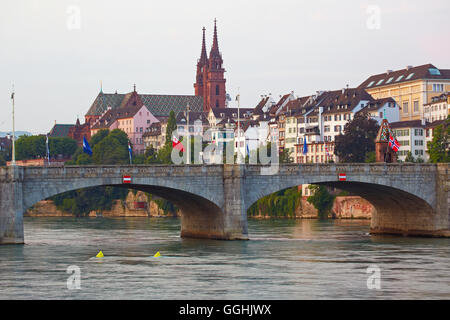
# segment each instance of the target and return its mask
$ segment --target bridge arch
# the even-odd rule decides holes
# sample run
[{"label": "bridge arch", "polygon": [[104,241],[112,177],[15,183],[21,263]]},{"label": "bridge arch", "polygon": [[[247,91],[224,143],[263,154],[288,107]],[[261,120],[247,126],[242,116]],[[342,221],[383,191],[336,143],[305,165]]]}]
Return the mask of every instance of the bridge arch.
[{"label": "bridge arch", "polygon": [[412,234],[422,234],[435,231],[434,224],[430,223],[436,218],[435,205],[435,192],[432,183],[405,183],[405,179],[399,179],[398,173],[393,175],[386,172],[371,178],[369,170],[362,172],[347,173],[348,181],[338,181],[337,177],[339,169],[330,172],[320,170],[320,165],[313,168],[305,168],[290,166],[290,169],[277,175],[262,178],[255,175],[248,176],[249,190],[246,194],[245,210],[261,198],[279,191],[305,184],[323,185],[343,190],[364,198],[374,206],[375,210],[371,220],[371,233]]}]

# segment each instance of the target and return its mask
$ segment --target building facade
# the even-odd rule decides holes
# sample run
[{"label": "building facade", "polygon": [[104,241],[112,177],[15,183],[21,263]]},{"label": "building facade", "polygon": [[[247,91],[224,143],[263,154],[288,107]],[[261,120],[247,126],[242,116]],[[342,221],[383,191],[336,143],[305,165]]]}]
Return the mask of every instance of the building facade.
[{"label": "building facade", "polygon": [[430,103],[433,97],[441,95],[443,92],[450,91],[450,69],[439,69],[430,64],[415,67],[408,66],[404,69],[395,71],[389,70],[384,73],[372,76],[362,83],[359,87],[365,90],[376,99],[388,98],[390,97],[394,99],[401,109],[400,116],[400,121],[421,120],[424,116],[424,105]]}]

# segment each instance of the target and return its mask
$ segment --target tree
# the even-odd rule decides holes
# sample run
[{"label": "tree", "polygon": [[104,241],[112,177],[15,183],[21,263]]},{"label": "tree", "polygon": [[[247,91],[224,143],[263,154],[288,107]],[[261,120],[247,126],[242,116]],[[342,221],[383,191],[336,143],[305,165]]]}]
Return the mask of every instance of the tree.
[{"label": "tree", "polygon": [[[41,135],[39,136],[21,136],[16,142],[16,159],[20,160],[29,159],[47,158],[46,136]],[[50,156],[53,157],[60,155],[66,157],[70,157],[74,155],[77,149],[77,145],[76,141],[70,138],[66,137],[49,137],[48,141]]]},{"label": "tree", "polygon": [[115,137],[109,134],[108,136],[95,145],[93,149],[93,153],[92,157],[93,161],[97,164],[125,164],[129,163],[128,147],[122,143]]},{"label": "tree", "polygon": [[171,144],[172,142],[172,134],[177,128],[175,114],[173,110],[170,112],[167,124],[166,131],[166,144]]},{"label": "tree", "polygon": [[436,127],[433,132],[433,137],[432,141],[428,142],[427,147],[427,152],[430,157],[430,162],[435,163],[446,162],[450,162],[450,152],[449,148],[450,132],[450,118],[449,116],[443,124]]},{"label": "tree", "polygon": [[408,150],[407,155],[404,161],[405,162],[414,163],[415,161],[415,160],[411,152],[409,151]]},{"label": "tree", "polygon": [[331,211],[334,202],[335,196],[331,195],[328,191],[326,187],[322,185],[311,185],[308,187],[311,191],[312,195],[307,198],[307,201],[313,205],[318,211],[318,215],[319,219],[327,219],[329,214]]},{"label": "tree", "polygon": [[367,111],[356,113],[352,121],[351,119],[345,126],[343,135],[336,136],[335,141],[335,153],[339,158],[339,162],[348,162],[361,163],[365,161],[367,153],[375,150],[375,143],[374,141],[378,132],[379,128],[377,121],[369,118]]},{"label": "tree", "polygon": [[289,148],[284,148],[283,151],[280,152],[279,157],[279,162],[282,163],[293,163],[294,161],[292,157],[291,158],[292,151],[289,150]]},{"label": "tree", "polygon": [[371,152],[367,152],[365,158],[365,163],[375,163],[376,161],[376,153],[373,151],[369,151]]}]

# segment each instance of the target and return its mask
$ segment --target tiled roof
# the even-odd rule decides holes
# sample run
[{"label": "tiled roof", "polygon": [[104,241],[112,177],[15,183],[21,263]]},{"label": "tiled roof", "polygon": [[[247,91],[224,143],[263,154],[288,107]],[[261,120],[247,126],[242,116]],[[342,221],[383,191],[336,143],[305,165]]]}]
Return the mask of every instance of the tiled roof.
[{"label": "tiled roof", "polygon": [[55,124],[54,126],[48,134],[49,137],[68,137],[69,130],[75,125],[73,124]]},{"label": "tiled roof", "polygon": [[437,126],[445,124],[447,120],[445,119],[443,120],[437,120],[433,122],[429,122],[426,124],[426,128],[436,128]]},{"label": "tiled roof", "polygon": [[273,114],[276,113],[279,108],[283,106],[283,104],[289,97],[292,93],[290,93],[282,96],[278,102],[269,109],[269,112]]},{"label": "tiled roof", "polygon": [[393,108],[396,104],[395,100],[393,98],[389,97],[388,98],[384,98],[371,101],[362,109],[358,112],[367,111],[377,111],[387,103],[391,103],[391,105]]},{"label": "tiled roof", "polygon": [[[238,108],[213,108],[212,111],[215,117],[221,119],[227,117],[233,118],[237,118],[238,110]],[[239,108],[239,117],[242,118],[246,114],[250,116],[253,114],[254,109],[252,108]]]},{"label": "tiled roof", "polygon": [[263,109],[264,107],[267,103],[269,101],[270,97],[265,97],[261,99],[261,100],[255,108],[254,110],[254,114],[263,114]]},{"label": "tiled roof", "polygon": [[421,79],[450,79],[450,69],[437,69],[434,65],[430,64],[426,64],[420,66],[402,69],[400,70],[387,72],[380,74],[374,75],[370,77],[361,84],[358,88],[371,89],[371,88],[380,87],[387,85],[391,85]]},{"label": "tiled roof", "polygon": [[[203,111],[203,99],[201,96],[181,95],[165,95],[143,94],[138,94],[141,101],[155,117],[162,116],[168,116],[172,110],[177,114],[182,111],[185,111],[188,103],[191,110],[199,112]],[[125,105],[132,93],[124,94],[111,94],[99,93],[88,111],[86,115],[101,115],[109,107],[115,109]]]},{"label": "tiled roof", "polygon": [[423,125],[421,120],[412,120],[410,121],[402,121],[390,123],[390,126],[392,129],[397,128],[423,128],[426,126],[424,125]]},{"label": "tiled roof", "polygon": [[[194,124],[195,121],[199,119],[202,121],[202,124],[207,125],[209,125],[208,119],[208,112],[189,112],[189,120],[190,124]],[[180,112],[176,117],[176,123],[179,124],[180,124],[183,122],[184,125],[186,123],[186,119],[185,112]]]},{"label": "tiled roof", "polygon": [[347,112],[351,112],[360,102],[362,100],[372,101],[373,100],[372,96],[367,93],[364,89],[356,88],[348,88],[350,89],[332,91],[326,92],[326,98],[317,106],[324,107],[323,114],[336,113]]},{"label": "tiled roof", "polygon": [[136,106],[125,107],[113,109],[108,110],[102,117],[98,119],[92,127],[92,129],[102,129],[109,128],[111,124],[115,121],[119,119],[129,118],[134,117],[134,115],[143,107],[141,106],[136,105]]}]

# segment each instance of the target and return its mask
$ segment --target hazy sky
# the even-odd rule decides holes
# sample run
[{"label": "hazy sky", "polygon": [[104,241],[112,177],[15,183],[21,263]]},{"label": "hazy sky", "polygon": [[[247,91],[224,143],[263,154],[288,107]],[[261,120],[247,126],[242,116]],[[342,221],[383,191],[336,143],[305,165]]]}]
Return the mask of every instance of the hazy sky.
[{"label": "hazy sky", "polygon": [[207,48],[208,54],[212,43],[213,21],[217,17],[219,45],[224,61],[227,91],[233,96],[240,90],[242,107],[255,107],[262,94],[270,94],[278,100],[279,95],[293,91],[298,96],[311,94],[318,90],[336,90],[346,86],[355,87],[371,75],[411,65],[431,63],[440,68],[450,68],[450,4],[448,0],[342,1],[320,0],[310,1],[264,0],[182,1],[42,0],[1,0],[0,15],[0,131],[11,131],[11,85],[16,84],[16,129],[40,133],[47,133],[55,123],[74,123],[78,114],[81,120],[98,93],[101,79],[105,93],[128,93],[136,82],[138,92],[150,94],[194,94],[195,70],[201,47],[202,27],[206,26]]}]

